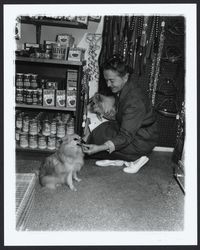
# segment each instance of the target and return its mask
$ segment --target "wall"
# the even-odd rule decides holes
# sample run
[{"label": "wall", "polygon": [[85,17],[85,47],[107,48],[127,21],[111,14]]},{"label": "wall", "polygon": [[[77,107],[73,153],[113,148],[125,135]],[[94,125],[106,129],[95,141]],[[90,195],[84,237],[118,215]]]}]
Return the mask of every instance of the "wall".
[{"label": "wall", "polygon": [[[103,26],[103,18],[102,16],[100,23],[89,21],[88,25],[88,29],[77,29],[61,27],[49,26],[42,26],[41,33],[41,40],[40,44],[44,42],[44,40],[48,40],[55,41],[57,35],[60,34],[71,34],[75,39],[75,44],[79,47],[86,49],[85,56],[85,58],[88,64],[88,52],[89,44],[86,40],[86,37],[88,33],[102,34]],[[17,49],[22,49],[24,43],[36,43],[36,28],[34,25],[28,24],[21,24],[21,36],[20,40],[16,40],[17,44]],[[91,96],[96,92],[98,91],[98,82],[97,80],[93,80],[89,82],[90,90],[90,96]],[[99,55],[100,49],[98,49],[97,52],[97,56]],[[98,44],[99,45],[101,46],[101,39]]]}]

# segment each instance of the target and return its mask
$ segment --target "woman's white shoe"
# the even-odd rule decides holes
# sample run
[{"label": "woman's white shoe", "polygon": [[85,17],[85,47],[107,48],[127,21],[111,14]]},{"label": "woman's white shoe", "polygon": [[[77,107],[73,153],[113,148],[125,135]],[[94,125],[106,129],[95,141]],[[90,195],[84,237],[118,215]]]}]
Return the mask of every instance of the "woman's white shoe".
[{"label": "woman's white shoe", "polygon": [[98,161],[97,161],[94,163],[98,166],[104,167],[111,166],[123,166],[124,162],[125,161],[119,160],[100,160]]},{"label": "woman's white shoe", "polygon": [[133,162],[128,162],[124,164],[128,167],[126,167],[122,170],[127,173],[131,173],[133,174],[138,172],[142,166],[144,166],[149,160],[149,158],[145,156],[140,157],[138,160],[137,160]]}]

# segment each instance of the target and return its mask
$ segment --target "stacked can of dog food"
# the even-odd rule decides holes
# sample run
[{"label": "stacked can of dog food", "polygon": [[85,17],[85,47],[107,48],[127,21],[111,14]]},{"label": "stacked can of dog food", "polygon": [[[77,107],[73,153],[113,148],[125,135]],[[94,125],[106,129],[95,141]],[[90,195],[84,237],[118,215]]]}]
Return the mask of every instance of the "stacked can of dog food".
[{"label": "stacked can of dog food", "polygon": [[58,149],[62,141],[62,138],[69,134],[74,134],[74,117],[69,113],[58,113],[54,114],[50,113],[40,112],[36,114],[27,114],[23,112],[19,111],[16,115],[16,141],[19,146],[23,148],[39,149],[43,150],[46,149],[53,150]]}]

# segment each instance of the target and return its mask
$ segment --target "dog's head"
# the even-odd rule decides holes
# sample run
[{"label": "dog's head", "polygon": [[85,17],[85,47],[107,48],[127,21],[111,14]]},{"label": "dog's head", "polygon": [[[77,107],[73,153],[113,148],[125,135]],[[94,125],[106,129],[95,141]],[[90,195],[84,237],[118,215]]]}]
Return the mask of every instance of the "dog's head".
[{"label": "dog's head", "polygon": [[105,117],[106,119],[113,120],[115,119],[116,111],[115,102],[115,98],[112,96],[106,96],[98,93],[94,93],[96,94],[90,99],[89,106],[89,108],[90,112],[95,113],[99,116],[101,117]]},{"label": "dog's head", "polygon": [[84,154],[80,145],[80,137],[76,134],[72,134],[74,135],[66,135],[63,139],[63,141],[57,153],[59,153],[58,154],[60,158],[63,162],[68,161],[73,161],[71,162],[79,161],[83,161]]}]

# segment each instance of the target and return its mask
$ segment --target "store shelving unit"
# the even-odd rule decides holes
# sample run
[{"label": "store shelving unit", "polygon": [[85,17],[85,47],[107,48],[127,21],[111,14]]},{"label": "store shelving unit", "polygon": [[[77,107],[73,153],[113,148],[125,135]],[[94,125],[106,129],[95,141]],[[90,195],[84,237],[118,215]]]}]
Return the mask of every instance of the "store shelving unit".
[{"label": "store shelving unit", "polygon": [[[83,105],[83,93],[81,83],[83,68],[86,62],[84,61],[70,61],[64,60],[48,59],[29,57],[16,56],[15,61],[16,69],[16,73],[33,73],[37,74],[42,77],[46,77],[50,79],[57,79],[67,84],[67,80],[66,78],[68,69],[77,70],[77,86],[76,107],[64,107],[32,105],[24,104],[16,104],[15,107],[16,110],[24,110],[28,113],[30,111],[35,110],[33,111],[54,112],[56,111],[61,112],[72,112],[75,119],[75,125],[74,129],[77,134],[82,135],[82,127]],[[37,43],[40,43],[41,31],[41,27],[42,25],[66,27],[70,28],[85,29],[87,28],[87,25],[76,22],[56,20],[38,20],[27,17],[21,17],[20,20],[21,23],[30,24],[36,25],[36,39]],[[24,152],[28,151],[33,152],[42,152],[49,153],[53,150],[48,150],[25,148],[21,148],[16,144],[16,151]]]},{"label": "store shelving unit", "polygon": [[27,24],[35,25],[36,27],[36,42],[39,43],[40,43],[41,33],[41,26],[54,26],[63,27],[79,29],[87,29],[87,24],[82,23],[75,21],[60,20],[52,19],[37,19],[26,16],[22,16],[19,21],[22,23]]},{"label": "store shelving unit", "polygon": [[[78,74],[77,86],[76,107],[62,107],[50,106],[52,107],[36,105],[20,104],[16,104],[15,107],[16,109],[25,110],[29,113],[29,110],[36,110],[45,112],[46,111],[51,112],[55,111],[64,112],[72,112],[75,117],[75,132],[81,135],[82,131],[82,117],[83,103],[83,99],[81,85],[82,72],[82,68],[85,62],[74,62],[70,63],[69,61],[58,60],[48,59],[40,59],[20,57],[16,57],[16,72],[21,72],[28,73],[32,72],[40,74],[44,72],[47,77],[49,72],[52,77],[55,73],[55,76],[66,81],[66,73],[68,68],[77,70]],[[16,148],[19,150],[19,147]]]}]

